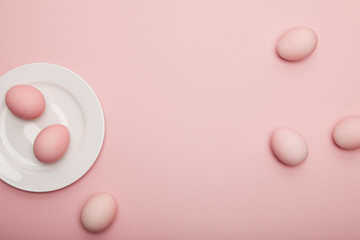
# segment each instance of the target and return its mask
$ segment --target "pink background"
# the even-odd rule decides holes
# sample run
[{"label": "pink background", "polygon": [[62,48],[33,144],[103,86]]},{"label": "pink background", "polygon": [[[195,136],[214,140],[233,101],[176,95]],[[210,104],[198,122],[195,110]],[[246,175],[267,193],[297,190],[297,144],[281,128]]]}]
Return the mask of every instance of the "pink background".
[{"label": "pink background", "polygon": [[[360,239],[360,151],[344,151],[335,147],[331,140],[331,129],[338,120],[346,116],[360,113],[360,0],[202,0],[171,0],[86,1],[64,0],[60,1],[36,0],[28,1],[0,0],[0,75],[19,65],[35,62],[47,62],[62,65],[81,75],[94,89],[103,105],[107,130],[103,149],[96,163],[86,175],[73,185],[55,192],[36,194],[15,189],[0,181],[0,240],[32,239],[122,239],[126,240],[243,239]],[[279,36],[288,28],[299,25],[309,26],[317,32],[320,42],[314,54],[304,62],[288,63],[278,58],[274,52],[274,45]],[[113,194],[117,199],[119,211],[114,224],[107,231],[100,234],[88,234],[79,223],[79,212],[84,202],[95,193],[104,191]],[[289,168],[279,163],[271,153],[268,142],[271,132],[278,126],[291,127],[302,133],[309,145],[309,157],[305,163],[295,168]]]}]

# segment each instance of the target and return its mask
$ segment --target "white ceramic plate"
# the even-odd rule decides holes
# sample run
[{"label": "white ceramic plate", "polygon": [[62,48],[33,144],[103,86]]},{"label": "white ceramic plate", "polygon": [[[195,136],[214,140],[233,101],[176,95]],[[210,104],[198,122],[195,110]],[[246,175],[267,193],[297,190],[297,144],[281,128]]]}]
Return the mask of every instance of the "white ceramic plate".
[{"label": "white ceramic plate", "polygon": [[[23,190],[35,192],[44,192],[56,190],[69,185],[84,175],[94,163],[101,149],[104,137],[105,129],[103,112],[99,101],[91,87],[79,76],[66,68],[57,65],[44,63],[22,65],[10,71],[0,77],[0,179],[12,186]],[[46,101],[46,109],[40,117],[34,120],[23,120],[13,115],[5,105],[5,95],[8,89],[17,84],[27,84],[35,87],[41,91]],[[69,149],[59,161],[51,164],[44,164],[37,160],[33,152],[33,143],[38,133],[43,129],[51,124],[62,124],[68,127],[71,138]]]}]

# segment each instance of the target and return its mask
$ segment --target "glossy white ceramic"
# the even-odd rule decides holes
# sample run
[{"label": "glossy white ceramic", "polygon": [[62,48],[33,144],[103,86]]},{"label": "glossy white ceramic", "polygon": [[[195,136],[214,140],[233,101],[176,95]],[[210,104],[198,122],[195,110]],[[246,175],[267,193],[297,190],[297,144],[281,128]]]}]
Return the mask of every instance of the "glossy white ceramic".
[{"label": "glossy white ceramic", "polygon": [[[89,170],[97,158],[103,143],[105,128],[104,117],[100,102],[92,89],[80,76],[65,68],[57,65],[44,63],[35,63],[21,66],[10,71],[0,77],[0,178],[13,187],[32,192],[44,192],[56,190],[67,186],[79,179]],[[27,84],[38,88],[44,96],[46,101],[46,109],[40,117],[34,120],[23,120],[13,115],[6,106],[4,99],[8,89],[17,84]],[[33,152],[33,143],[38,133],[44,128],[53,124],[62,124],[68,127],[70,134],[70,146],[65,155],[58,161],[52,164],[44,164],[37,160]]]}]

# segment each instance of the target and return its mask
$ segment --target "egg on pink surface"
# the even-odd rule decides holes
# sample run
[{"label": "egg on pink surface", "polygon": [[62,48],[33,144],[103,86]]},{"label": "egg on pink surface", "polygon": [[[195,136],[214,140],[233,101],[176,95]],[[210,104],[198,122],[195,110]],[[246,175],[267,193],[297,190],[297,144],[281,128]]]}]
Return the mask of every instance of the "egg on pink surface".
[{"label": "egg on pink surface", "polygon": [[360,148],[360,116],[350,116],[352,117],[348,117],[337,123],[333,130],[333,139],[337,146],[344,149],[351,150],[355,149]]},{"label": "egg on pink surface", "polygon": [[8,90],[5,97],[5,101],[7,106],[11,112],[15,115],[20,118],[29,120],[34,119],[40,116],[44,112],[46,104],[45,99],[43,95],[37,88],[27,85],[16,85]]},{"label": "egg on pink surface", "polygon": [[55,124],[57,125],[52,125],[47,127],[40,132],[36,138],[34,142],[33,149],[35,155],[38,160],[45,163],[52,163],[60,159],[66,152],[70,143],[70,134],[66,126],[59,124]]},{"label": "egg on pink surface", "polygon": [[284,59],[290,61],[299,61],[304,59],[313,53],[317,46],[318,40],[316,33],[311,29],[307,27],[295,27],[285,32],[281,37],[277,43],[276,49],[279,56]]},{"label": "egg on pink surface", "polygon": [[308,147],[306,142],[304,138],[296,131],[292,129],[286,128],[279,128],[273,132],[270,142],[271,148],[276,157],[283,163],[290,166],[294,166],[299,164],[306,160],[308,153]]},{"label": "egg on pink surface", "polygon": [[100,193],[91,197],[84,205],[81,212],[81,222],[83,226],[87,231],[94,232],[99,232],[103,231],[109,227],[112,223],[115,217],[117,210],[117,205],[115,199],[110,195],[106,193]]}]

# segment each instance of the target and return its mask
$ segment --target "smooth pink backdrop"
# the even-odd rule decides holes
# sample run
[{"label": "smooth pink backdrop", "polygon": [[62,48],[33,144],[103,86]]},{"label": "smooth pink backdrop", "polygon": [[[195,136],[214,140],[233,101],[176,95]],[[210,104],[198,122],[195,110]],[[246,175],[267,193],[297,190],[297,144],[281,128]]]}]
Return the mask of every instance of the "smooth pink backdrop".
[{"label": "smooth pink backdrop", "polygon": [[[30,193],[15,189],[0,181],[0,240],[49,239],[193,240],[272,239],[277,240],[302,239],[360,239],[360,151],[346,151],[338,149],[331,140],[331,130],[337,121],[346,116],[360,113],[360,1],[356,0],[163,0],[93,1],[63,0],[59,1],[37,0],[28,1],[0,0],[0,75],[17,66],[35,62],[47,62],[62,65],[81,75],[94,89],[102,103],[106,120],[106,135],[103,149],[96,163],[82,179],[67,188],[49,193]],[[299,25],[305,25],[315,30],[319,38],[318,49],[304,62],[288,63],[277,57],[274,51],[275,42],[286,29]],[[108,192],[116,197],[119,209],[115,222],[105,233],[89,234],[80,226],[79,215],[83,203],[96,192]],[[270,151],[268,142],[271,132],[278,126],[294,128],[304,136],[309,146],[308,160],[299,167],[289,168],[279,163]]]}]

